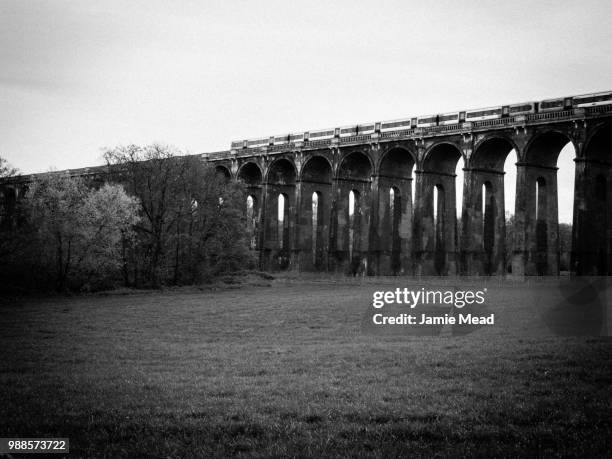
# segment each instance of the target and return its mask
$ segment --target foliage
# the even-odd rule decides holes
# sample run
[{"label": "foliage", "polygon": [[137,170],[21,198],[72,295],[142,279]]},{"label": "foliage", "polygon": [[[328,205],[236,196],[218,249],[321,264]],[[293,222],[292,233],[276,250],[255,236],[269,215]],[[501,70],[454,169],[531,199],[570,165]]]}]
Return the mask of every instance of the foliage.
[{"label": "foliage", "polygon": [[[179,156],[177,151],[165,146],[155,145],[140,147],[132,145],[108,150],[105,154],[110,169],[106,177],[116,184],[101,184],[59,173],[44,174],[33,180],[24,196],[25,188],[20,190],[21,197],[13,202],[10,218],[4,220],[0,226],[0,279],[25,289],[54,287],[60,291],[107,288],[121,284],[139,287],[197,283],[222,273],[255,267],[255,260],[247,245],[245,214],[246,198],[243,185],[218,174],[214,168],[193,156]],[[4,161],[0,162],[7,174],[10,169]]]},{"label": "foliage", "polygon": [[81,178],[75,178],[62,174],[47,174],[31,183],[25,198],[20,203],[19,212],[23,220],[20,225],[20,230],[12,242],[19,249],[9,257],[8,263],[14,272],[19,272],[42,288],[53,285],[59,292],[68,289],[89,289],[112,282],[117,277],[120,267],[122,242],[131,237],[131,226],[137,223],[137,201],[127,195],[120,185],[106,184],[98,189],[89,188]]},{"label": "foliage", "polygon": [[193,156],[178,156],[178,152],[167,146],[153,145],[142,147],[132,145],[106,150],[105,155],[112,179],[125,185],[129,192],[139,199],[141,220],[135,228],[137,236],[135,242],[126,251],[126,270],[124,274],[126,284],[134,286],[196,283],[216,274],[253,265],[246,240],[244,210],[246,198],[242,185],[216,173],[214,168]]},{"label": "foliage", "polygon": [[0,156],[0,179],[3,178],[10,177],[18,174],[18,170],[10,165],[6,159]]}]

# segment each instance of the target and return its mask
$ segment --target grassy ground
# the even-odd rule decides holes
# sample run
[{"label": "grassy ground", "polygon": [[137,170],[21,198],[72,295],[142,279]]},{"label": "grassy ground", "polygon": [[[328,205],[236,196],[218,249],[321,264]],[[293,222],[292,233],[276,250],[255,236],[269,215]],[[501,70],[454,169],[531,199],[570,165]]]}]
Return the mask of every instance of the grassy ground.
[{"label": "grassy ground", "polygon": [[71,456],[97,457],[308,456],[557,456],[606,456],[612,448],[612,341],[603,337],[557,337],[550,333],[519,333],[531,324],[528,308],[533,307],[522,283],[489,284],[488,309],[496,313],[496,326],[483,328],[465,336],[412,336],[405,334],[378,336],[361,328],[373,291],[397,286],[420,287],[424,281],[382,279],[329,281],[325,280],[271,281],[271,287],[258,286],[212,291],[186,290],[157,293],[5,301],[0,310],[0,437],[70,437]]}]

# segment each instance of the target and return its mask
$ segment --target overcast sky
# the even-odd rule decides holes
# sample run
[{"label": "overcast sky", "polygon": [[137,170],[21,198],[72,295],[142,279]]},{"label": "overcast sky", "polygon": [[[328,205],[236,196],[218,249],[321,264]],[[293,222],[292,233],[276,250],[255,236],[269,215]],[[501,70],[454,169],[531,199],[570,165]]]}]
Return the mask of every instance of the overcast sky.
[{"label": "overcast sky", "polygon": [[[612,3],[608,1],[368,1],[303,2],[297,1],[46,1],[0,0],[0,154],[25,173],[101,164],[101,148],[118,144],[164,142],[193,153],[228,149],[232,140],[349,124],[526,101],[612,89]],[[571,192],[573,177],[559,176],[560,192]],[[572,167],[571,152],[560,165],[562,174]],[[567,211],[561,205],[561,221]]]}]

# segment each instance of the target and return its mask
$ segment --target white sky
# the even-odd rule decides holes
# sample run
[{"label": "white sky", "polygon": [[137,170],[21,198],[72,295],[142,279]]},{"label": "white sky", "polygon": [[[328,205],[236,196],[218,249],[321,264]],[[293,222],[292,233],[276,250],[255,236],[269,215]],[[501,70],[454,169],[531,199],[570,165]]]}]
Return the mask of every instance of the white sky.
[{"label": "white sky", "polygon": [[[44,1],[0,0],[0,154],[25,173],[101,164],[101,147],[128,143],[147,144],[158,140],[194,153],[227,149],[232,140],[349,124],[496,105],[612,89],[612,2],[606,1],[362,1],[308,2],[294,1]],[[560,203],[566,202],[573,185],[573,175],[559,177]],[[560,164],[561,174],[572,165],[570,159]],[[568,213],[560,205],[560,221],[566,221]]]}]

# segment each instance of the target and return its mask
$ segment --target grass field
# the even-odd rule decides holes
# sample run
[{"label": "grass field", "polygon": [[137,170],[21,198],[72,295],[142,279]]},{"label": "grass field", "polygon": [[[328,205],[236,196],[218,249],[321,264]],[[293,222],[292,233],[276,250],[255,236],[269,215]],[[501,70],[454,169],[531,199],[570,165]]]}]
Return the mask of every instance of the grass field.
[{"label": "grass field", "polygon": [[95,457],[320,456],[573,456],[602,457],[610,454],[612,433],[612,340],[598,337],[558,337],[553,334],[516,333],[529,323],[525,311],[530,305],[522,283],[490,283],[489,309],[496,311],[498,324],[464,336],[371,335],[361,328],[373,291],[394,285],[421,286],[423,281],[389,279],[345,280],[270,280],[271,285],[201,291],[196,289],[135,294],[3,301],[0,311],[0,437],[70,437],[71,456]]}]

